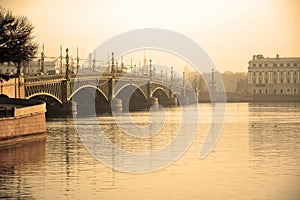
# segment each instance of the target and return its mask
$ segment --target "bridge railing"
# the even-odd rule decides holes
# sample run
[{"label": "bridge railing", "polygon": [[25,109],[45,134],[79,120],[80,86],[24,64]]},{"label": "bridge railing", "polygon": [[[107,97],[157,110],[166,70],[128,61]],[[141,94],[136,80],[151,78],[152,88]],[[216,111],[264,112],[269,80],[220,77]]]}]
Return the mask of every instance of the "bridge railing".
[{"label": "bridge railing", "polygon": [[55,81],[64,79],[64,75],[47,75],[43,76],[25,76],[24,79],[25,83],[32,82],[36,82],[51,81]]},{"label": "bridge railing", "polygon": [[[36,84],[44,82],[48,83],[55,82],[60,82],[65,79],[65,75],[48,75],[46,76],[26,76],[25,79],[25,84]],[[155,74],[157,75],[152,75],[151,80],[153,82],[169,86],[172,85],[173,87],[182,88],[183,86],[183,79],[180,77],[173,77],[172,82],[171,84],[171,77],[165,76],[167,75]],[[91,80],[93,81],[99,79],[99,80],[103,80],[111,78],[111,73],[105,72],[101,74],[101,75],[96,73],[90,72],[92,73],[75,74],[71,74],[70,77],[70,81],[74,83],[75,79],[80,80],[87,80],[85,81]],[[147,83],[146,82],[150,80],[150,78],[148,74],[147,75],[143,75],[134,73],[118,73],[115,78],[118,79],[128,79],[128,81],[133,80]],[[101,76],[100,78],[99,75]]]}]

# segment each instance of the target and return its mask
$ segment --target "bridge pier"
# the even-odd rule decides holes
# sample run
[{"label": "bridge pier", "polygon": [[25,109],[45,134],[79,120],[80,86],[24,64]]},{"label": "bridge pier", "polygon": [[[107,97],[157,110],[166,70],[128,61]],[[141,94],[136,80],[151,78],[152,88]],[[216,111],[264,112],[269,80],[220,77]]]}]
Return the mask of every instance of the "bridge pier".
[{"label": "bridge pier", "polygon": [[169,101],[169,106],[178,106],[178,101],[177,97],[171,97]]},{"label": "bridge pier", "polygon": [[63,103],[61,113],[62,116],[71,116],[75,115],[76,117],[77,113],[77,103],[74,101],[70,101]]},{"label": "bridge pier", "polygon": [[115,99],[112,99],[110,103],[111,103],[110,108],[111,106],[111,111],[117,113],[121,113],[123,110],[123,104],[122,99],[117,98],[113,98]]},{"label": "bridge pier", "polygon": [[149,104],[149,108],[151,108],[155,110],[159,109],[158,108],[158,103],[159,105],[158,100],[158,98],[154,97],[150,97],[149,99],[149,103],[147,104]]}]

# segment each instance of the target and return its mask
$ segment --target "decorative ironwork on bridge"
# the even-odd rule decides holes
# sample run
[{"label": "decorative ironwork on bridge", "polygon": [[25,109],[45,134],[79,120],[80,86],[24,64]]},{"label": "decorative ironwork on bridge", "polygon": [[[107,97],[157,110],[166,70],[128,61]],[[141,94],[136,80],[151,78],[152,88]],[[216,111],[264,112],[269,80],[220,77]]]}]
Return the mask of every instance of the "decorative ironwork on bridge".
[{"label": "decorative ironwork on bridge", "polygon": [[[150,60],[149,72],[147,76],[133,73],[119,73],[115,70],[114,63],[114,56],[112,53],[112,66],[110,70],[101,73],[97,72],[70,74],[67,65],[67,69],[65,75],[59,75],[32,77],[25,77],[25,95],[28,99],[33,98],[42,99],[48,103],[48,110],[51,109],[51,105],[57,104],[56,109],[60,106],[62,110],[68,112],[73,109],[72,106],[72,102],[82,105],[85,104],[76,99],[76,95],[80,94],[84,96],[83,100],[91,99],[97,101],[96,104],[106,104],[102,107],[109,107],[113,99],[119,98],[128,104],[129,100],[124,99],[124,94],[132,90],[132,96],[130,101],[135,102],[134,104],[138,104],[138,101],[144,101],[145,105],[153,104],[153,98],[156,98],[158,103],[166,106],[170,105],[174,105],[178,102],[180,104],[194,103],[195,101],[193,97],[195,92],[191,88],[184,79],[184,73],[182,78],[175,81],[173,66],[171,69],[171,77],[163,76],[162,74],[156,76],[153,70],[155,69]],[[66,62],[68,66],[68,50],[66,50]],[[91,90],[88,94],[81,93],[85,90]]]}]

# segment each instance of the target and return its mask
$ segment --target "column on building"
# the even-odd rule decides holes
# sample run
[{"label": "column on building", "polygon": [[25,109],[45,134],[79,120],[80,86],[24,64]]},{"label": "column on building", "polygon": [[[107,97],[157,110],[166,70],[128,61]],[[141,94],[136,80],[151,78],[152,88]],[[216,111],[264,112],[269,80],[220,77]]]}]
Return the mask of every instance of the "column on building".
[{"label": "column on building", "polygon": [[265,84],[266,83],[265,78],[265,71],[262,71],[262,84]]},{"label": "column on building", "polygon": [[280,71],[277,71],[277,81],[276,81],[278,85],[280,82]]}]

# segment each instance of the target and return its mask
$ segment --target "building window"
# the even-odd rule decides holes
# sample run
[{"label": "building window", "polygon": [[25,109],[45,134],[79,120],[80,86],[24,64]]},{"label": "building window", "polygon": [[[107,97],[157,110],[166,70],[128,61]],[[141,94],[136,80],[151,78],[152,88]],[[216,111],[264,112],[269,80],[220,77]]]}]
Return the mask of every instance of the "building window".
[{"label": "building window", "polygon": [[266,77],[268,74],[268,72],[265,72]]},{"label": "building window", "polygon": [[285,65],[282,63],[280,63],[280,67],[283,67]]},{"label": "building window", "polygon": [[288,87],[287,89],[287,93],[290,93],[290,89]]},{"label": "building window", "polygon": [[274,79],[274,84],[276,84],[276,79]]},{"label": "building window", "polygon": [[282,70],[280,74],[283,75],[283,71]]},{"label": "building window", "polygon": [[283,83],[283,79],[282,78],[280,82],[281,82],[282,85]]},{"label": "building window", "polygon": [[296,79],[294,79],[294,84],[296,84]]},{"label": "building window", "polygon": [[280,89],[280,93],[283,94],[283,89]]},{"label": "building window", "polygon": [[297,90],[298,89],[294,88],[294,94],[297,94]]},{"label": "building window", "polygon": [[267,84],[268,83],[268,79],[265,79],[265,83]]},{"label": "building window", "polygon": [[265,94],[268,94],[268,89],[265,89]]},{"label": "building window", "polygon": [[273,67],[277,67],[277,64],[275,63],[274,62]]},{"label": "building window", "polygon": [[260,70],[259,75],[261,75],[262,74]]},{"label": "building window", "polygon": [[293,63],[294,66],[297,66],[297,63]]},{"label": "building window", "polygon": [[262,94],[262,89],[259,89],[259,93]]},{"label": "building window", "polygon": [[256,89],[253,89],[253,94],[257,93],[256,92]]},{"label": "building window", "polygon": [[265,64],[265,67],[268,67],[268,64]]},{"label": "building window", "polygon": [[259,80],[259,84],[262,84],[262,80]]},{"label": "building window", "polygon": [[288,85],[290,81],[289,80],[288,78],[287,81]]},{"label": "building window", "polygon": [[256,84],[256,79],[253,79],[253,83]]},{"label": "building window", "polygon": [[252,67],[256,67],[256,64],[252,64]]},{"label": "building window", "polygon": [[276,94],[276,89],[275,90],[274,88],[273,93]]},{"label": "building window", "polygon": [[259,67],[262,67],[262,64],[259,64]]},{"label": "building window", "polygon": [[289,67],[290,65],[290,63],[285,64]]}]

